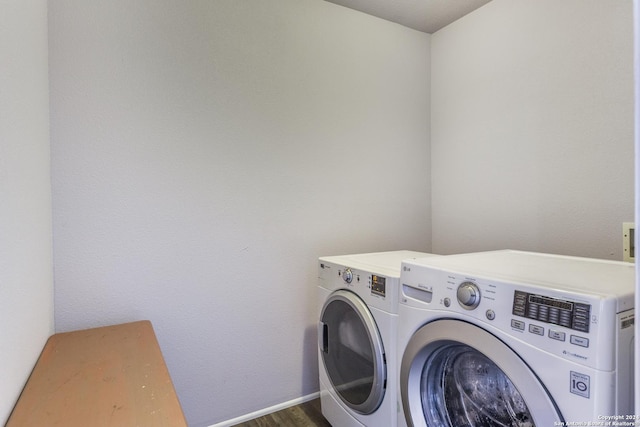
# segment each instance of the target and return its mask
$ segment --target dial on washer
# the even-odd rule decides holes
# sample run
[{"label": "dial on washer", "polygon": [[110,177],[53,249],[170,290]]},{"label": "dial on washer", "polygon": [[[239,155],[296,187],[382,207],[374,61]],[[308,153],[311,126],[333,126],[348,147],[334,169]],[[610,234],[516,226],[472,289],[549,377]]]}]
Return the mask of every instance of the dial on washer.
[{"label": "dial on washer", "polygon": [[462,282],[458,287],[457,293],[457,297],[458,301],[462,307],[468,310],[475,309],[479,304],[481,298],[480,291],[478,287],[475,283],[471,282]]},{"label": "dial on washer", "polygon": [[342,277],[345,282],[349,284],[352,282],[353,278],[353,274],[350,268],[346,268],[344,272],[342,273]]}]

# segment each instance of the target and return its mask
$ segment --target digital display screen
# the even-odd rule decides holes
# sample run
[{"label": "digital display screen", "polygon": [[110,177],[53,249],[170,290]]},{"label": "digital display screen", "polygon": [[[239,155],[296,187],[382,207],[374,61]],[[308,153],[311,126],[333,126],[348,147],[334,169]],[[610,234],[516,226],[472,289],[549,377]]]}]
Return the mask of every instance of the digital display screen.
[{"label": "digital display screen", "polygon": [[514,297],[512,314],[542,322],[558,325],[582,332],[588,333],[590,324],[590,313],[591,305],[580,303],[519,291],[515,291]]},{"label": "digital display screen", "polygon": [[386,296],[386,278],[381,276],[376,275],[372,275],[371,284],[371,288],[372,294],[374,294],[382,296]]},{"label": "digital display screen", "polygon": [[551,298],[547,297],[534,295],[529,295],[529,302],[547,306],[550,307],[556,307],[560,309],[572,311],[573,309],[573,303],[561,300]]}]

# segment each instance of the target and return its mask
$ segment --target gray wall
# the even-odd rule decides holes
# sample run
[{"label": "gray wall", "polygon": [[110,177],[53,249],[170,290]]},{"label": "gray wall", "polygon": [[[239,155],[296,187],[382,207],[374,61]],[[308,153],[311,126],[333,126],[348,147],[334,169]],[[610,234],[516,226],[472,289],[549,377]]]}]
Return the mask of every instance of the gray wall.
[{"label": "gray wall", "polygon": [[485,6],[432,35],[432,125],[431,129],[432,163],[433,251],[444,254],[503,248],[521,249],[622,260],[622,223],[634,219],[632,3],[613,0],[526,1],[494,0]]},{"label": "gray wall", "polygon": [[47,3],[43,0],[0,0],[0,7],[0,110],[0,425],[4,425],[49,335],[53,333],[53,293],[49,118],[47,58]]},{"label": "gray wall", "polygon": [[190,425],[208,425],[317,391],[316,328],[316,260],[320,255],[398,249],[430,250],[429,161],[429,35],[317,0],[115,1],[58,0],[50,3],[50,59],[56,313],[56,330],[61,331],[146,318],[152,321]]}]

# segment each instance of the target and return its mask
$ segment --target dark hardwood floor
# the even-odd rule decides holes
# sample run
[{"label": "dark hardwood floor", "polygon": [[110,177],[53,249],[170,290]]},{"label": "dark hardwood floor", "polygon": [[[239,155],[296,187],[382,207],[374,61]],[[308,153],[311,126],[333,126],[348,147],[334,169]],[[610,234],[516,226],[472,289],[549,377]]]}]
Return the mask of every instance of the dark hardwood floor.
[{"label": "dark hardwood floor", "polygon": [[234,427],[331,427],[327,420],[322,416],[320,404],[320,399],[316,399],[268,415],[235,425]]}]

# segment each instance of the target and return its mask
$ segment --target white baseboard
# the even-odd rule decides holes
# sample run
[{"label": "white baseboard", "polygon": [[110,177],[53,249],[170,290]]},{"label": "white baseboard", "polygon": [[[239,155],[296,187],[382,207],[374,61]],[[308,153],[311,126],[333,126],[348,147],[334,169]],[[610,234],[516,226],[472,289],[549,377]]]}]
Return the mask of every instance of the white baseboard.
[{"label": "white baseboard", "polygon": [[313,400],[319,397],[320,393],[317,392],[312,394],[304,396],[266,408],[219,423],[214,424],[208,427],[228,427],[266,415],[275,412],[309,401]]}]

